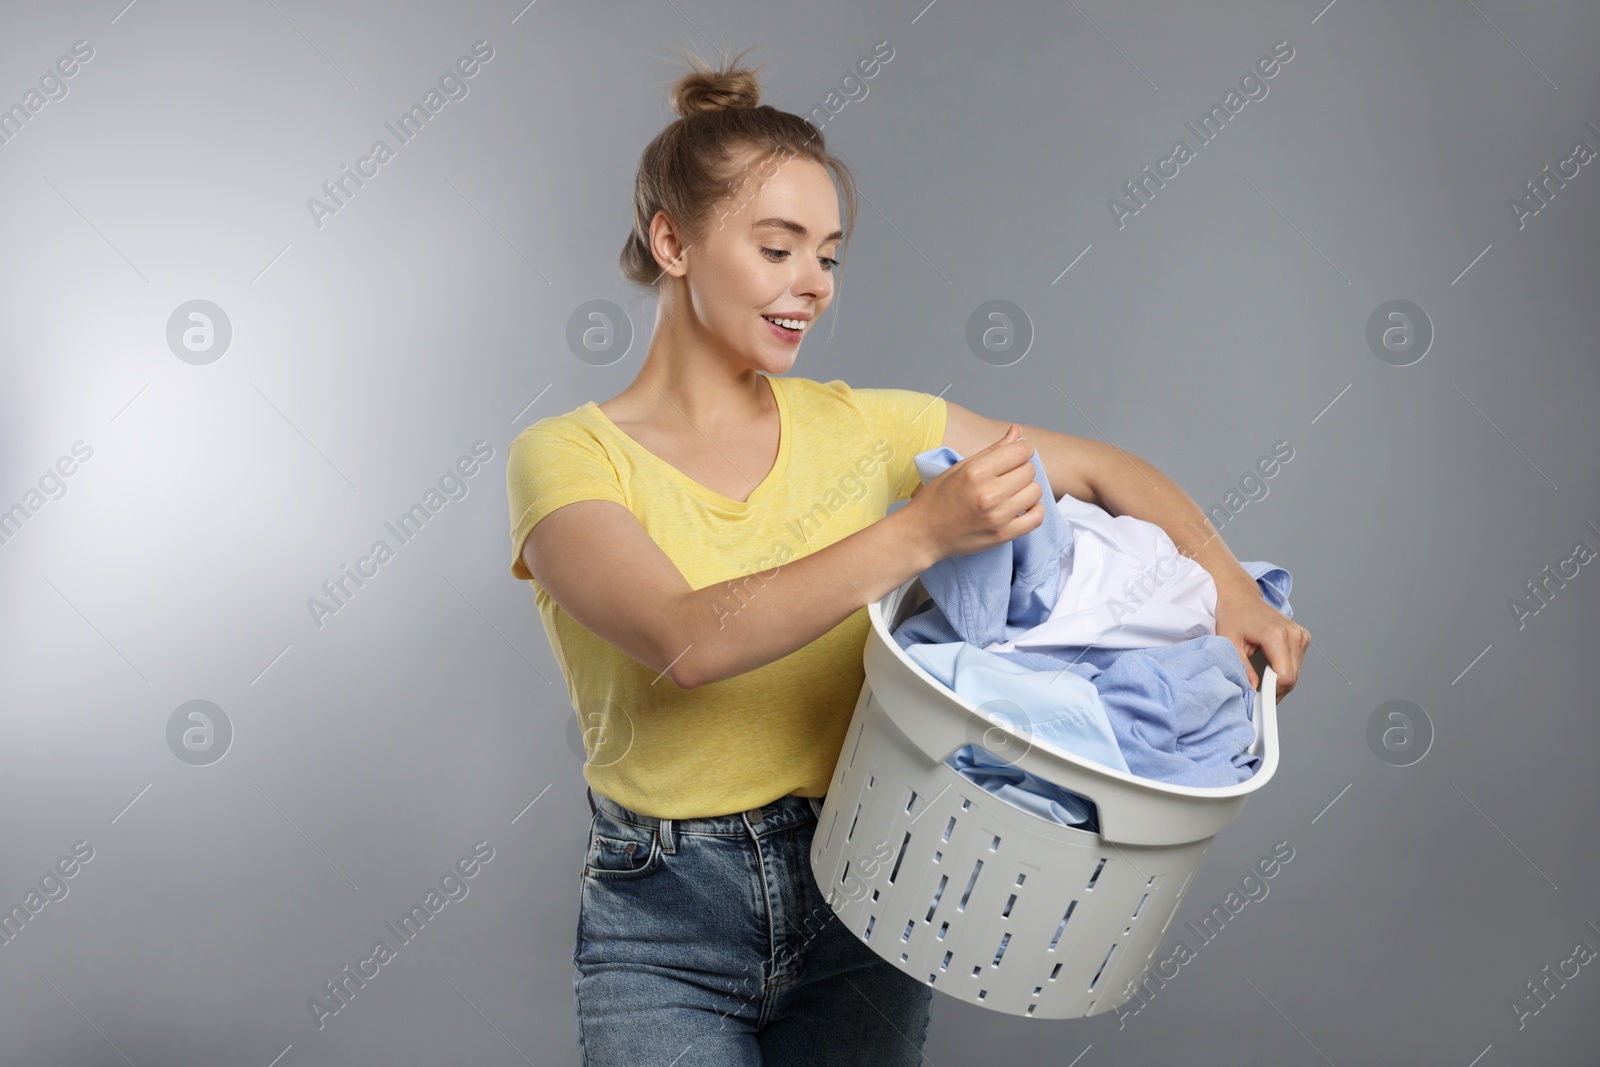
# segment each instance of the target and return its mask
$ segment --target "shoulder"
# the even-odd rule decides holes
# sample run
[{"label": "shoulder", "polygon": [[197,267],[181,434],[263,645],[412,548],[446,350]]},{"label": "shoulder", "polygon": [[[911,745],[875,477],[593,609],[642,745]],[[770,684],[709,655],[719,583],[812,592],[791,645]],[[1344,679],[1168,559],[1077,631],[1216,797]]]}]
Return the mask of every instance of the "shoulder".
[{"label": "shoulder", "polygon": [[515,448],[519,442],[526,446],[552,441],[567,440],[599,440],[600,426],[588,403],[567,412],[543,417],[524,427],[514,439],[512,444]]},{"label": "shoulder", "polygon": [[854,387],[840,378],[822,382],[799,378],[782,379],[800,406],[808,403],[814,406],[813,412],[825,418],[830,412],[815,410],[830,407],[836,409],[831,413],[836,420],[844,408],[877,433],[895,435],[911,434],[921,439],[933,435],[936,444],[947,418],[946,403],[941,396],[920,390],[898,387]]},{"label": "shoulder", "polygon": [[847,383],[839,379],[820,381],[802,377],[769,375],[769,380],[784,391],[786,399],[831,402],[848,401],[853,391]]},{"label": "shoulder", "polygon": [[809,404],[818,407],[848,408],[872,423],[884,418],[900,418],[908,407],[919,409],[938,399],[931,394],[909,389],[888,387],[855,387],[841,379],[822,381],[796,377],[773,378],[781,382],[791,403]]},{"label": "shoulder", "polygon": [[568,412],[544,417],[525,427],[514,437],[508,448],[508,465],[533,461],[544,463],[559,462],[564,458],[590,457],[610,461],[611,455],[605,444],[606,436],[605,427],[595,415],[592,405],[586,404]]}]

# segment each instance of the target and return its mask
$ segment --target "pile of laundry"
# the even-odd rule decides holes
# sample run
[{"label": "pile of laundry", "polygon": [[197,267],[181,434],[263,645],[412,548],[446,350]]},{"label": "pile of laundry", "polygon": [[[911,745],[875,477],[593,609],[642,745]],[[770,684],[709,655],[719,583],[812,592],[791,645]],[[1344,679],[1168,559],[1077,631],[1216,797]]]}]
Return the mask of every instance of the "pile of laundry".
[{"label": "pile of laundry", "polygon": [[[1034,531],[979,552],[942,559],[920,575],[931,602],[892,632],[904,652],[941,683],[1025,740],[998,729],[985,734],[991,746],[965,745],[946,762],[975,784],[1025,810],[1062,824],[1099,830],[1093,801],[1015,768],[1016,748],[1034,744],[1072,754],[1139,777],[1188,786],[1217,787],[1248,780],[1261,760],[1249,750],[1256,740],[1252,689],[1235,644],[1215,633],[1216,585],[1208,571],[1181,553],[1160,526],[1063,495]],[[1268,604],[1291,618],[1289,571],[1268,562],[1242,562]],[[914,458],[924,485],[963,457],[943,446]],[[1054,496],[1037,452],[1031,460],[1047,500]]]}]

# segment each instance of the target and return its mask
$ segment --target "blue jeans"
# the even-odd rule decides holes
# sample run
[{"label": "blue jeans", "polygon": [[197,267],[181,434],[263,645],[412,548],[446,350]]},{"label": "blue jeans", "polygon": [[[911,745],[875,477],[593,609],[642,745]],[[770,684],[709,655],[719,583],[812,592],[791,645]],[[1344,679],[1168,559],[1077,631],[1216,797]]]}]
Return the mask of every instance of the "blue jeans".
[{"label": "blue jeans", "polygon": [[573,963],[580,1053],[585,1067],[830,1067],[917,1067],[929,1026],[933,989],[879,957],[838,921],[811,873],[809,854],[822,801],[791,794],[760,808],[724,816],[670,821],[636,814],[591,789],[592,823],[585,860]]}]

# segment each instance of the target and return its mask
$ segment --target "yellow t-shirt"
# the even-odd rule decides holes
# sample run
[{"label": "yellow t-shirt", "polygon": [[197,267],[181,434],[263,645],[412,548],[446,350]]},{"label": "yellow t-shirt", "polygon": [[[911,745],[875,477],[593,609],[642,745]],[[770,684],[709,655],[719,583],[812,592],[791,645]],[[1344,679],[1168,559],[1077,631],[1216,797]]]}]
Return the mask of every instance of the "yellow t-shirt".
[{"label": "yellow t-shirt", "polygon": [[[743,503],[723,496],[694,481],[617,428],[594,402],[527,426],[509,445],[507,467],[514,577],[529,581],[586,742],[585,778],[592,788],[635,812],[665,818],[703,817],[745,811],[789,794],[824,796],[864,681],[863,650],[870,623],[865,605],[820,637],[789,655],[739,675],[686,691],[569,617],[519,559],[524,539],[541,518],[565,504],[586,499],[611,500],[629,508],[694,590],[761,571],[771,579],[777,566],[825,547],[885,517],[889,504],[909,497],[919,481],[913,457],[942,443],[947,410],[943,398],[922,392],[764,375],[772,385],[780,420],[780,440],[774,468]],[[762,593],[758,576],[729,601],[730,612]]]}]

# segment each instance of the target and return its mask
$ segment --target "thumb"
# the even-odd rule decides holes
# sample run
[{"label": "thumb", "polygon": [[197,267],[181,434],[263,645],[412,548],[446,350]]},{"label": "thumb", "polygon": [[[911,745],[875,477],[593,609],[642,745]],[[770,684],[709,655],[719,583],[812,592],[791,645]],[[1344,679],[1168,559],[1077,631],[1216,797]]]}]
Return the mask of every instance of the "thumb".
[{"label": "thumb", "polygon": [[1017,439],[1020,435],[1019,427],[1014,422],[1008,426],[1006,433],[997,441],[989,446],[984,451],[989,451],[999,446],[1010,442]]}]

